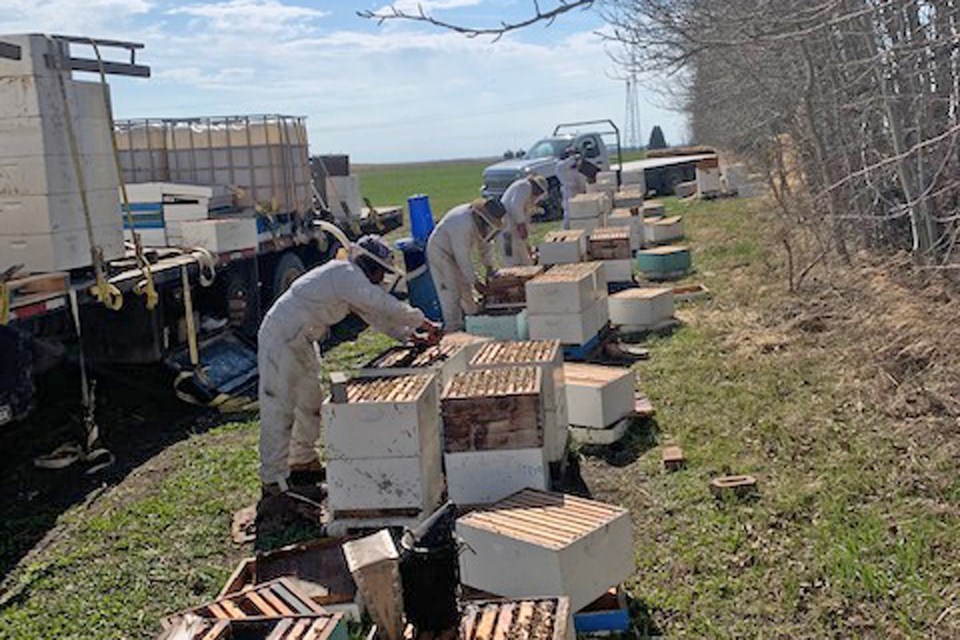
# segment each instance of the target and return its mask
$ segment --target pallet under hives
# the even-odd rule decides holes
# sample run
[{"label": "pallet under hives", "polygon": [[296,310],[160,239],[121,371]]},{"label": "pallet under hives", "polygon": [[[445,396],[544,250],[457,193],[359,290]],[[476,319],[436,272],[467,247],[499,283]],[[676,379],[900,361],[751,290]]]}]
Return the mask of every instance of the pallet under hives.
[{"label": "pallet under hives", "polygon": [[571,640],[573,636],[568,599],[563,597],[527,598],[512,600],[471,602],[463,606],[460,625],[457,633],[438,634],[423,632],[418,633],[411,627],[407,628],[404,635],[405,640],[439,640],[448,638],[452,640]]},{"label": "pallet under hives", "polygon": [[177,626],[171,628],[159,636],[157,640],[348,640],[347,630],[340,615],[321,614],[323,615],[289,616],[291,617],[233,620],[209,620],[197,619],[185,620]]}]

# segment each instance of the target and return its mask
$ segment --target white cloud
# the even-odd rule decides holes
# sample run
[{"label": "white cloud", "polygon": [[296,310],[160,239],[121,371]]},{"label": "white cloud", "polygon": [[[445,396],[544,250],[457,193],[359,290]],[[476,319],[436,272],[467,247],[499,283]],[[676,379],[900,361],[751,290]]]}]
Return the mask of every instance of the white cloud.
[{"label": "white cloud", "polygon": [[189,5],[167,11],[168,15],[184,15],[206,21],[216,30],[220,31],[241,33],[250,30],[277,32],[284,30],[291,34],[308,32],[312,27],[312,21],[327,16],[329,12],[307,7],[285,4],[277,0],[227,0],[229,1]]},{"label": "white cloud", "polygon": [[108,30],[117,33],[128,19],[148,13],[152,8],[152,3],[145,0],[89,0],[82,2],[75,0],[2,0],[0,11],[0,32],[11,33],[64,33],[72,35],[101,35]]},{"label": "white cloud", "polygon": [[397,1],[383,7],[376,12],[379,14],[389,14],[394,9],[400,12],[409,13],[418,13],[421,9],[425,14],[434,11],[476,6],[482,4],[484,0],[397,0]]}]

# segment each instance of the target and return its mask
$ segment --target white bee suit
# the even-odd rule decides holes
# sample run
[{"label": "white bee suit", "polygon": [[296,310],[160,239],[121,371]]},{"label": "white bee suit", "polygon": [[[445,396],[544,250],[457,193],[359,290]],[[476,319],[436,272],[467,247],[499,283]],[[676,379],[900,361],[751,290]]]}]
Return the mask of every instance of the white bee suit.
[{"label": "white bee suit", "polygon": [[427,246],[427,258],[431,274],[442,309],[445,332],[464,330],[464,312],[472,315],[480,311],[474,296],[474,286],[479,280],[472,259],[473,249],[479,251],[482,264],[488,269],[492,269],[493,261],[490,243],[484,240],[477,226],[470,204],[464,204],[453,208],[442,218],[430,236]]},{"label": "white bee suit", "polygon": [[574,196],[586,189],[583,185],[584,179],[583,175],[579,172],[578,167],[579,159],[575,156],[571,156],[558,162],[556,168],[556,174],[560,183],[561,189],[563,212],[563,229],[569,229],[569,200]]},{"label": "white bee suit", "polygon": [[422,312],[396,299],[379,286],[371,283],[362,270],[349,261],[333,260],[300,276],[277,300],[264,317],[259,333],[260,475],[263,484],[279,483],[283,489],[292,465],[308,464],[317,460],[317,443],[320,433],[320,410],[324,397],[321,379],[319,347],[314,345],[327,337],[331,328],[353,311],[373,327],[397,339],[407,338],[422,325],[425,319]]},{"label": "white bee suit", "polygon": [[513,266],[532,265],[533,261],[525,240],[519,234],[519,225],[530,225],[530,218],[529,213],[535,205],[535,199],[531,182],[524,177],[511,183],[500,199],[506,211],[504,230],[500,233],[499,242],[502,261],[504,266]]}]

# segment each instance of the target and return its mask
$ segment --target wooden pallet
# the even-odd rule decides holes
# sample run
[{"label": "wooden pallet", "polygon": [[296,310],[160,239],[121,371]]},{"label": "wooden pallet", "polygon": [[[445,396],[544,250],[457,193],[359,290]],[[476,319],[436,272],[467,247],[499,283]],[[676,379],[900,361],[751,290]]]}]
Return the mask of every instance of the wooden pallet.
[{"label": "wooden pallet", "polygon": [[208,620],[185,621],[165,631],[157,640],[231,640],[243,638],[262,638],[266,640],[342,640],[348,636],[341,615],[324,615],[294,616],[276,619]]},{"label": "wooden pallet", "polygon": [[229,594],[207,604],[169,616],[163,622],[165,627],[169,627],[183,617],[191,614],[203,619],[226,620],[240,620],[250,618],[274,618],[300,615],[327,614],[326,610],[312,600],[290,581],[285,578],[275,580],[252,586],[235,593]]}]

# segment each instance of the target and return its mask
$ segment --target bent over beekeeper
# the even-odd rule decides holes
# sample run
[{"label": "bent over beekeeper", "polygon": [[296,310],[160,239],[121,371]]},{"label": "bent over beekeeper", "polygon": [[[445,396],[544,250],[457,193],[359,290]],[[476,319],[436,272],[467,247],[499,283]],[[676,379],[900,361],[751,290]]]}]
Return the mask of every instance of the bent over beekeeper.
[{"label": "bent over beekeeper", "polygon": [[500,235],[501,260],[504,266],[521,266],[530,265],[534,263],[528,239],[529,235],[529,227],[533,212],[539,203],[547,197],[549,189],[548,181],[541,175],[531,175],[512,182],[500,198],[506,211],[504,231]]},{"label": "bent over beekeeper", "polygon": [[480,310],[474,295],[476,290],[483,294],[484,280],[477,274],[472,257],[473,249],[479,250],[481,262],[488,277],[494,270],[491,242],[502,228],[505,209],[497,198],[481,198],[470,203],[457,206],[446,213],[430,236],[427,246],[427,260],[440,303],[444,322],[444,330],[448,332],[464,330],[464,313],[475,314]]},{"label": "bent over beekeeper", "polygon": [[332,260],[302,275],[276,300],[263,319],[259,334],[260,480],[264,499],[286,493],[291,484],[303,486],[316,485],[322,473],[317,448],[320,431],[320,409],[325,396],[320,380],[321,353],[319,343],[329,336],[331,328],[353,312],[373,327],[397,339],[403,339],[416,335],[417,340],[430,342],[440,338],[438,326],[426,320],[421,311],[396,299],[380,286],[388,272],[394,271],[391,249],[377,236],[365,236],[351,247],[348,260]]}]

